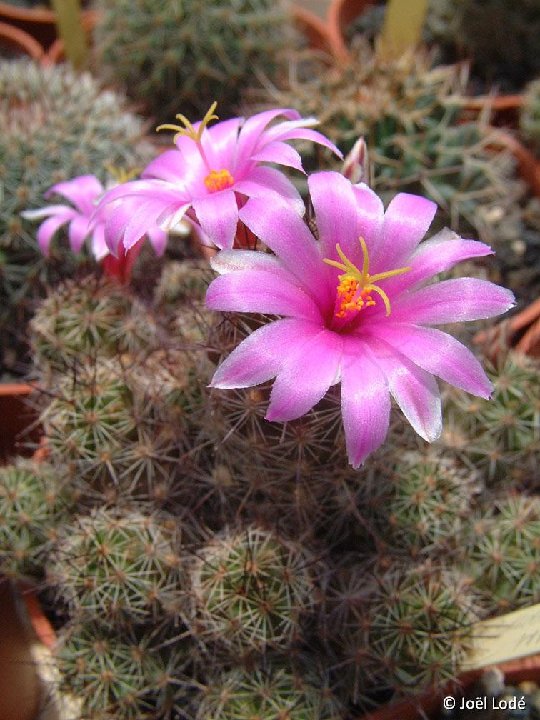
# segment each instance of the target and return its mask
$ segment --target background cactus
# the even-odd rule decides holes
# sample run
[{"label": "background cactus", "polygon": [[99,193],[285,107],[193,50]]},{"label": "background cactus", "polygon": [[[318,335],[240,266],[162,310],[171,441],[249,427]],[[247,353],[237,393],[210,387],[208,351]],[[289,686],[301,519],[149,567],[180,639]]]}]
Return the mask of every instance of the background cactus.
[{"label": "background cactus", "polygon": [[110,164],[130,169],[142,165],[150,159],[152,149],[142,139],[144,128],[142,121],[126,110],[125,99],[110,91],[104,91],[89,74],[76,74],[66,66],[40,67],[27,60],[0,62],[0,179],[2,194],[0,213],[0,321],[2,325],[2,362],[5,369],[22,371],[25,348],[24,326],[32,311],[37,297],[44,295],[47,284],[54,284],[61,277],[72,277],[89,264],[85,255],[74,256],[66,250],[67,243],[53,241],[50,258],[44,259],[40,252],[35,238],[36,224],[20,217],[21,211],[42,207],[45,203],[43,195],[54,183],[91,172],[105,182],[109,176],[106,167]]},{"label": "background cactus", "polygon": [[171,121],[177,112],[204,114],[213,98],[223,97],[223,85],[227,85],[227,104],[220,103],[221,114],[228,116],[233,110],[248,79],[259,73],[270,78],[275,77],[283,63],[283,54],[291,43],[291,20],[286,3],[267,0],[239,0],[231,4],[200,0],[181,2],[177,0],[136,0],[117,0],[113,3],[100,0],[97,4],[99,19],[95,31],[98,69],[106,81],[122,84],[134,99],[143,105],[158,120]]},{"label": "background cactus", "polygon": [[314,577],[315,569],[313,561],[301,547],[280,540],[275,534],[253,527],[249,527],[239,533],[223,535],[215,538],[201,550],[191,574],[197,617],[197,633],[207,634],[210,638],[242,651],[256,650],[260,651],[270,648],[286,648],[299,636],[301,615],[307,613],[314,603]]},{"label": "background cactus", "polygon": [[[323,130],[346,154],[361,135],[366,141],[373,166],[372,185],[386,201],[397,192],[402,191],[426,195],[439,204],[438,222],[466,236],[472,233],[490,243],[503,245],[520,238],[522,227],[517,203],[524,191],[515,174],[515,163],[510,153],[502,147],[487,122],[487,114],[472,118],[465,110],[464,93],[468,80],[465,66],[433,66],[433,56],[408,53],[397,59],[385,58],[373,51],[369,44],[360,38],[354,50],[353,61],[345,66],[327,66],[314,56],[309,61],[302,57],[291,68],[288,85],[272,90],[272,102],[285,107],[292,103],[302,114],[318,117]],[[312,165],[321,166],[322,157],[312,158]]]}]

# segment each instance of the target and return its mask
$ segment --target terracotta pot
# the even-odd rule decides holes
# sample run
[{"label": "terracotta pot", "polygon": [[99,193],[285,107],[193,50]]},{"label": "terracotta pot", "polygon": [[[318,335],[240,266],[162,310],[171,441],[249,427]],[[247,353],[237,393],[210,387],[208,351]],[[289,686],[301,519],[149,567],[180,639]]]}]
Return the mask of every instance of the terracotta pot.
[{"label": "terracotta pot", "polygon": [[501,351],[511,348],[535,358],[540,358],[540,298],[523,310],[510,318],[499,323],[495,326],[479,332],[473,338],[475,344],[482,346],[484,354],[494,362]]},{"label": "terracotta pot", "polygon": [[55,15],[53,10],[45,8],[24,8],[13,5],[8,2],[0,2],[0,20],[24,31],[38,41],[42,48],[47,48],[53,43],[57,36],[56,28]]},{"label": "terracotta pot", "polygon": [[26,400],[33,389],[31,385],[22,384],[0,384],[0,462],[16,454],[32,454],[32,449],[25,451],[25,443],[37,441],[38,434],[37,430],[29,432],[28,430],[35,421],[35,413],[28,407]]},{"label": "terracotta pot", "polygon": [[374,0],[332,0],[329,7],[327,15],[327,31],[330,43],[332,53],[339,62],[346,63],[350,60],[350,54],[344,36],[345,30],[349,24],[374,4]]},{"label": "terracotta pot", "polygon": [[[358,717],[354,720],[406,720],[425,720],[440,713],[442,698],[446,695],[451,693],[450,689],[442,689],[437,692],[427,693],[411,700],[406,700],[388,705]],[[503,673],[507,684],[515,685],[528,680],[540,683],[540,654],[528,657],[521,658],[497,665]],[[467,690],[480,676],[483,670],[476,670],[465,674],[460,678],[462,689]]]},{"label": "terracotta pot", "polygon": [[4,47],[11,51],[15,51],[18,55],[21,53],[28,56],[38,62],[42,60],[44,53],[42,45],[33,37],[23,30],[15,26],[5,22],[0,21],[0,46]]},{"label": "terracotta pot", "polygon": [[312,12],[299,6],[294,6],[292,9],[293,19],[296,26],[306,38],[310,48],[328,53],[332,53],[332,45],[329,37],[327,24]]},{"label": "terracotta pot", "polygon": [[[36,636],[24,607],[24,598],[26,593],[21,594],[13,582],[0,577],[0,611],[2,619],[0,626],[0,717],[4,720],[36,720],[40,707],[45,700],[41,683],[32,651],[32,646],[36,641]],[[31,614],[36,615],[36,607]]]}]

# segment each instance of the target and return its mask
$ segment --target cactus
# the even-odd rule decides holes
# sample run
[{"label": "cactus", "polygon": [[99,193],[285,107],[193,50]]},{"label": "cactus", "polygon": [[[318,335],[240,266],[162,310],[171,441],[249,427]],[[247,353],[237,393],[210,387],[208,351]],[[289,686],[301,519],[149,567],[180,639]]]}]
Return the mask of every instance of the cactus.
[{"label": "cactus", "polygon": [[114,717],[127,720],[154,719],[169,717],[172,710],[178,708],[178,717],[189,718],[188,709],[190,689],[182,671],[188,660],[189,645],[177,641],[172,648],[160,647],[159,642],[150,634],[142,639],[129,629],[123,628],[121,633],[105,630],[102,626],[90,624],[72,624],[62,631],[56,651],[56,659],[62,675],[61,689],[81,701],[81,715],[84,720],[104,720]]},{"label": "cactus", "polygon": [[37,579],[43,578],[45,561],[56,539],[58,528],[67,510],[68,496],[52,467],[45,463],[39,463],[19,458],[12,464],[0,469],[0,573],[10,576],[27,576]]},{"label": "cactus", "polygon": [[155,323],[136,298],[131,297],[128,290],[107,279],[89,276],[78,282],[69,280],[61,284],[41,303],[30,324],[31,344],[35,366],[42,372],[53,371],[62,371],[73,366],[81,357],[113,356],[125,353],[136,354],[145,348],[149,350],[157,332]]},{"label": "cactus", "polygon": [[142,164],[150,158],[150,147],[141,139],[144,129],[141,121],[126,110],[123,98],[109,91],[103,91],[89,74],[78,75],[65,66],[41,67],[26,60],[0,62],[0,180],[2,191],[0,219],[0,322],[4,327],[4,363],[8,361],[11,351],[16,350],[16,359],[10,364],[14,369],[23,358],[24,346],[24,324],[33,308],[34,299],[44,294],[44,288],[62,277],[72,277],[89,262],[84,256],[74,257],[65,250],[62,242],[53,244],[50,257],[46,259],[41,256],[35,237],[35,224],[20,217],[20,211],[43,207],[43,195],[54,183],[86,173],[95,173],[104,183],[109,175],[105,168],[109,164],[130,168]]},{"label": "cactus", "polygon": [[180,561],[175,545],[176,524],[173,520],[152,516],[143,516],[138,511],[94,510],[90,515],[76,517],[71,524],[65,526],[58,540],[56,556],[50,568],[51,579],[57,587],[59,595],[69,603],[76,618],[100,617],[101,621],[121,623],[124,619],[129,626],[145,622],[163,612],[163,608],[174,603],[176,596],[182,592]]},{"label": "cactus", "polygon": [[536,149],[540,149],[540,78],[528,84],[525,90],[524,97],[524,103],[520,115],[520,128],[523,135]]},{"label": "cactus", "polygon": [[484,594],[486,604],[491,614],[498,614],[540,602],[540,498],[506,494],[490,504],[489,510],[472,527],[473,531],[468,554],[469,559],[468,570],[475,576],[475,584]]},{"label": "cactus", "polygon": [[413,566],[394,561],[385,571],[381,566],[371,574],[365,565],[342,569],[329,593],[330,602],[325,633],[336,648],[339,660],[341,690],[355,705],[366,707],[380,691],[397,695],[416,693],[430,686],[438,687],[455,678],[469,646],[471,624],[478,619],[469,579],[453,570],[436,568],[429,565]]},{"label": "cactus", "polygon": [[314,562],[301,547],[281,540],[273,533],[254,527],[249,527],[240,532],[216,537],[202,549],[191,573],[191,581],[197,613],[196,632],[243,650],[263,650],[267,647],[286,648],[299,635],[301,614],[308,612],[314,601]]},{"label": "cactus", "polygon": [[342,717],[341,710],[338,703],[327,688],[314,685],[308,680],[288,668],[274,665],[267,668],[261,668],[249,673],[241,670],[234,670],[213,679],[198,709],[197,720],[251,720],[255,718],[262,720],[278,720],[283,717],[289,720],[337,720]]},{"label": "cactus", "polygon": [[433,57],[423,53],[407,54],[397,59],[387,59],[374,52],[366,41],[359,39],[352,62],[344,67],[326,67],[314,58],[306,70],[302,57],[292,68],[288,86],[272,91],[273,100],[284,106],[292,103],[302,114],[318,116],[323,130],[346,154],[362,135],[368,145],[373,168],[373,187],[386,199],[401,191],[427,195],[441,206],[437,221],[467,236],[471,231],[487,242],[519,239],[521,230],[519,213],[512,212],[513,204],[522,196],[523,188],[515,176],[515,163],[509,151],[500,147],[484,116],[472,121],[464,112],[462,99],[467,81],[466,69],[460,66],[432,67]]},{"label": "cactus", "polygon": [[506,480],[509,474],[524,486],[537,487],[536,470],[540,449],[540,433],[539,410],[533,399],[539,396],[538,368],[536,361],[515,353],[510,353],[499,361],[499,367],[493,367],[488,372],[494,384],[494,394],[490,401],[473,398],[465,398],[463,393],[451,389],[447,406],[448,422],[443,433],[443,442],[458,451],[465,460],[474,464],[491,486]]},{"label": "cactus", "polygon": [[136,0],[118,0],[114,4],[101,0],[97,5],[99,18],[95,31],[95,40],[100,70],[106,80],[122,84],[137,102],[144,104],[149,112],[162,120],[169,120],[179,111],[198,114],[205,111],[212,99],[223,96],[223,85],[227,85],[227,105],[221,109],[228,116],[237,103],[242,89],[255,72],[273,78],[280,69],[284,52],[291,42],[291,23],[285,5],[267,0],[241,0],[231,5],[204,0],[180,3],[176,0]]}]

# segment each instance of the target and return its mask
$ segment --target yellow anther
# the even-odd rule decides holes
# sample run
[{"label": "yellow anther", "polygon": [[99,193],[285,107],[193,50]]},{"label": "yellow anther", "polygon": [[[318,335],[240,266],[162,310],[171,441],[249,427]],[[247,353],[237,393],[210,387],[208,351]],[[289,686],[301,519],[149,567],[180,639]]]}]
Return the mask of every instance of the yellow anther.
[{"label": "yellow anther", "polygon": [[234,179],[230,172],[226,169],[220,170],[211,170],[204,180],[204,184],[210,193],[216,192],[231,187],[234,183]]},{"label": "yellow anther", "polygon": [[336,316],[342,318],[349,312],[361,310],[362,308],[375,305],[375,301],[371,296],[372,291],[380,296],[385,306],[387,317],[391,311],[390,301],[387,294],[376,283],[387,278],[402,274],[410,270],[410,267],[403,267],[373,275],[369,275],[369,254],[364,238],[358,237],[362,249],[363,261],[361,270],[350,261],[342,250],[339,244],[336,245],[336,251],[342,262],[324,258],[323,262],[345,272],[338,276],[339,282],[337,293],[341,300]]},{"label": "yellow anther", "polygon": [[112,178],[119,184],[127,182],[135,178],[140,172],[140,168],[136,168],[131,170],[127,170],[123,168],[119,168],[111,163],[106,163],[105,168]]},{"label": "yellow anther", "polygon": [[204,130],[211,121],[220,119],[214,113],[217,106],[217,101],[214,101],[196,130],[195,129],[190,121],[182,114],[178,114],[174,117],[180,121],[181,125],[169,124],[163,124],[157,127],[155,131],[166,130],[172,130],[176,131],[174,138],[174,142],[180,136],[187,136],[199,144]]}]

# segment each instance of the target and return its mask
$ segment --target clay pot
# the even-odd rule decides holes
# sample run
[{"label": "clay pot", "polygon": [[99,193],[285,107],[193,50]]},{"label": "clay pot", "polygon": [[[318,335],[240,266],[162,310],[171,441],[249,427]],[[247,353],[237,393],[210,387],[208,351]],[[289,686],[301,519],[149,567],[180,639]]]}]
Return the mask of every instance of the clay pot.
[{"label": "clay pot", "polygon": [[328,53],[332,53],[332,45],[329,37],[327,24],[312,12],[299,6],[294,6],[292,9],[293,19],[296,27],[306,38],[311,49],[319,50]]},{"label": "clay pot", "polygon": [[373,0],[332,0],[327,13],[327,31],[332,53],[339,62],[346,63],[350,60],[350,54],[344,39],[344,34],[346,29],[349,24],[373,5]]},{"label": "clay pot", "polygon": [[[444,688],[437,692],[426,693],[413,699],[409,699],[381,707],[377,710],[355,718],[355,720],[404,720],[425,720],[432,717],[440,711],[443,695],[451,694],[451,690]],[[496,666],[503,672],[506,684],[515,685],[528,680],[540,683],[540,654],[528,657],[516,659]],[[467,690],[480,676],[483,670],[476,670],[464,674],[460,679],[463,690]]]},{"label": "clay pot", "polygon": [[8,49],[9,51],[13,51],[17,54],[22,54],[27,55],[34,60],[38,62],[42,60],[44,53],[42,45],[33,37],[22,29],[8,23],[0,21],[0,46]]},{"label": "clay pot", "polygon": [[55,15],[53,10],[45,8],[26,8],[13,5],[8,2],[0,2],[0,22],[4,22],[22,30],[32,37],[40,44],[42,48],[47,48],[53,43],[57,36],[56,28]]},{"label": "clay pot", "polygon": [[24,444],[37,439],[37,427],[35,432],[27,431],[35,421],[35,414],[28,406],[26,401],[33,388],[29,384],[0,384],[0,462],[16,454],[32,454],[31,449],[24,453]]},{"label": "clay pot", "polygon": [[50,645],[53,639],[54,633],[42,612],[37,599],[29,587],[21,588],[7,578],[0,577],[0,611],[2,619],[0,626],[0,717],[4,720],[36,720],[41,706],[47,701],[31,647],[41,640],[33,626],[36,621],[40,636]]}]

